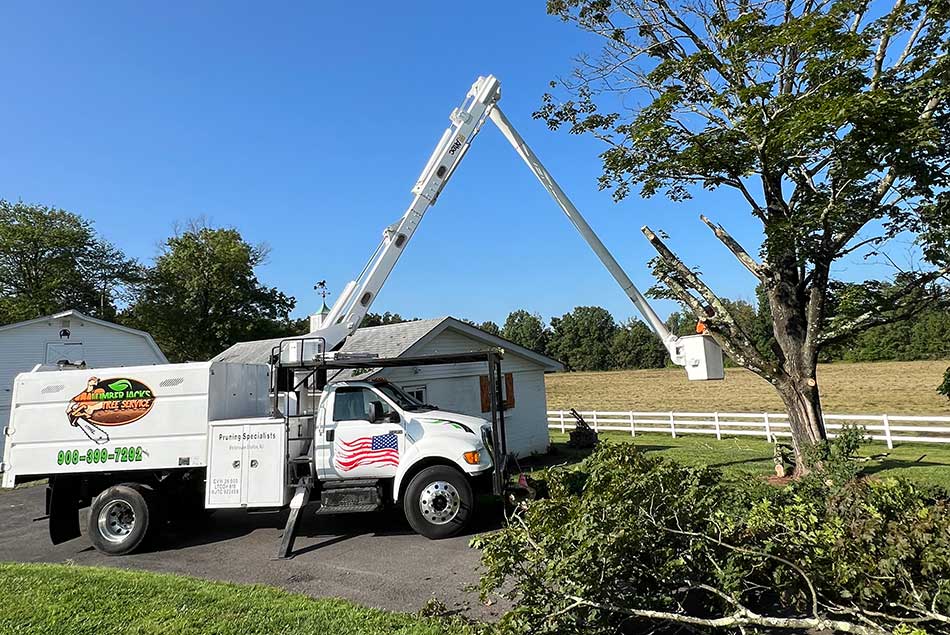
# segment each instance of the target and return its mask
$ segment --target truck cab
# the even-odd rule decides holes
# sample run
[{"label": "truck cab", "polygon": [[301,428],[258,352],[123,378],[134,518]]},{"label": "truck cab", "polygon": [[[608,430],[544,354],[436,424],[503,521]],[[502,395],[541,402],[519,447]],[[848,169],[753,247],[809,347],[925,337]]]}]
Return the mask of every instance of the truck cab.
[{"label": "truck cab", "polygon": [[[314,421],[313,445],[311,449],[314,473],[323,493],[347,489],[349,483],[377,482],[379,496],[390,503],[401,503],[411,525],[418,533],[433,538],[445,537],[461,531],[470,517],[476,493],[490,488],[492,461],[490,449],[491,423],[481,418],[441,410],[436,406],[420,402],[391,382],[379,381],[345,381],[329,384],[322,391]],[[373,504],[374,494],[368,491],[367,504]],[[336,502],[331,495],[327,502]],[[347,511],[345,504],[339,511]]]}]

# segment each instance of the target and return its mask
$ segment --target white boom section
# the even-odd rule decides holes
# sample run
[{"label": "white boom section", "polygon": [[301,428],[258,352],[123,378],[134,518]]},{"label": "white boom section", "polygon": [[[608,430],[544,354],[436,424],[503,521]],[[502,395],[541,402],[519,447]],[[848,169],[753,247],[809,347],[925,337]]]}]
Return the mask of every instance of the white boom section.
[{"label": "white boom section", "polygon": [[647,323],[660,338],[673,357],[675,354],[675,343],[678,338],[672,334],[606,247],[556,181],[506,117],[497,105],[490,113],[490,117],[504,136],[550,194],[580,234],[643,316]]},{"label": "white boom section", "polygon": [[549,193],[636,307],[667,349],[673,362],[686,368],[690,379],[721,379],[723,375],[721,350],[712,338],[700,335],[679,337],[671,333],[539,159],[511,124],[497,105],[500,98],[500,84],[493,75],[479,78],[471,87],[462,105],[450,114],[451,124],[441,138],[412,191],[416,195],[408,210],[401,219],[386,229],[381,243],[357,280],[348,283],[318,330],[309,335],[324,338],[327,351],[332,350],[357,329],[427,210],[433,204],[469,148],[473,139],[488,117],[492,120]]},{"label": "white boom section", "polygon": [[349,283],[324,319],[322,327],[310,335],[324,338],[327,350],[332,350],[357,328],[395,265],[426,211],[435,201],[470,146],[472,140],[485,121],[489,111],[500,97],[500,84],[493,76],[475,82],[462,105],[450,114],[451,125],[446,129],[413,189],[415,197],[403,217],[385,230],[382,241],[358,279]]}]

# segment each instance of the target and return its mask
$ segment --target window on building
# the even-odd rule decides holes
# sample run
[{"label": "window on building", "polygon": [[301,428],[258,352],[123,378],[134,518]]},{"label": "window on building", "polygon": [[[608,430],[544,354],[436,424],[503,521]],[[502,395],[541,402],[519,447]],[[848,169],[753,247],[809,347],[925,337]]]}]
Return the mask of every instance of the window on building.
[{"label": "window on building", "polygon": [[407,386],[403,387],[404,392],[405,392],[419,402],[423,404],[428,403],[427,398],[427,389],[425,385],[416,385],[414,386]]},{"label": "window on building", "polygon": [[[502,402],[501,407],[505,409],[511,409],[515,407],[515,393],[512,373],[505,373],[502,385]],[[480,390],[481,412],[489,412],[491,408],[489,381],[487,374],[480,377]]]}]

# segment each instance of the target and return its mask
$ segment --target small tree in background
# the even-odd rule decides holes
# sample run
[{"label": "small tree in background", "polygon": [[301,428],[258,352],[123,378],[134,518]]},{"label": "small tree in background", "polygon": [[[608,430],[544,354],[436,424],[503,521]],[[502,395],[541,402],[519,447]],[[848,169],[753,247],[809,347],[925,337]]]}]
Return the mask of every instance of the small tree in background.
[{"label": "small tree in background", "polygon": [[71,309],[104,319],[114,319],[117,304],[130,299],[131,288],[141,277],[141,267],[133,260],[125,257],[120,250],[98,236],[92,223],[71,212],[45,206],[0,200],[0,323],[20,321]]},{"label": "small tree in background", "polygon": [[[808,470],[808,448],[827,439],[815,368],[822,350],[876,325],[899,321],[948,300],[950,294],[936,283],[950,267],[950,43],[950,5],[944,0],[896,0],[891,7],[860,0],[804,1],[766,0],[751,4],[743,0],[548,0],[547,11],[602,39],[600,56],[580,56],[573,76],[559,83],[571,99],[562,102],[547,94],[538,115],[553,128],[567,125],[574,134],[590,134],[604,142],[602,185],[621,201],[637,186],[645,197],[662,192],[677,202],[688,198],[694,188],[732,188],[765,234],[757,259],[721,226],[703,215],[702,220],[760,284],[772,317],[768,355],[762,352],[726,302],[651,229],[643,230],[658,253],[654,271],[670,296],[687,305],[735,362],[753,371],[774,386],[787,408],[799,474]],[[850,284],[834,280],[833,264],[852,253],[876,253],[897,236],[917,243],[926,260],[922,269],[899,271],[891,281]]]},{"label": "small tree in background", "polygon": [[510,313],[506,319],[500,333],[501,337],[533,351],[544,354],[548,344],[550,333],[539,315],[530,313],[524,310],[517,310]]},{"label": "small tree in background", "polygon": [[551,335],[548,343],[547,354],[564,363],[568,369],[578,371],[606,370],[610,368],[610,347],[612,339],[617,330],[617,326],[611,314],[602,307],[577,307],[560,318],[551,318]]},{"label": "small tree in background", "polygon": [[134,304],[120,316],[123,322],[151,333],[170,361],[207,360],[236,342],[295,334],[305,325],[288,319],[296,301],[274,288],[261,285],[254,270],[266,260],[267,247],[246,243],[237,230],[229,228],[213,228],[194,223],[189,229],[168,239],[154,265],[147,273],[139,296]]}]

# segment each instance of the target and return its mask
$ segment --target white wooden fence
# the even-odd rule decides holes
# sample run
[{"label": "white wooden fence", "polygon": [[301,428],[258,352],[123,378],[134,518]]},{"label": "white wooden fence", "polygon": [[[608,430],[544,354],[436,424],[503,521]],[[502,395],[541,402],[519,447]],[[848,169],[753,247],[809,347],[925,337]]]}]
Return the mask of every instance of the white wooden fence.
[{"label": "white wooden fence", "polygon": [[[577,411],[595,431],[609,431],[628,432],[633,436],[646,433],[670,434],[674,439],[679,435],[694,434],[713,435],[717,438],[741,436],[761,437],[771,442],[791,436],[787,414],[767,413],[680,412],[592,411]],[[845,415],[824,414],[830,438],[845,425],[863,426],[872,439],[886,442],[888,449],[898,442],[934,443],[950,444],[950,416]],[[576,423],[568,410],[547,411],[549,428],[565,433],[573,429]]]}]

